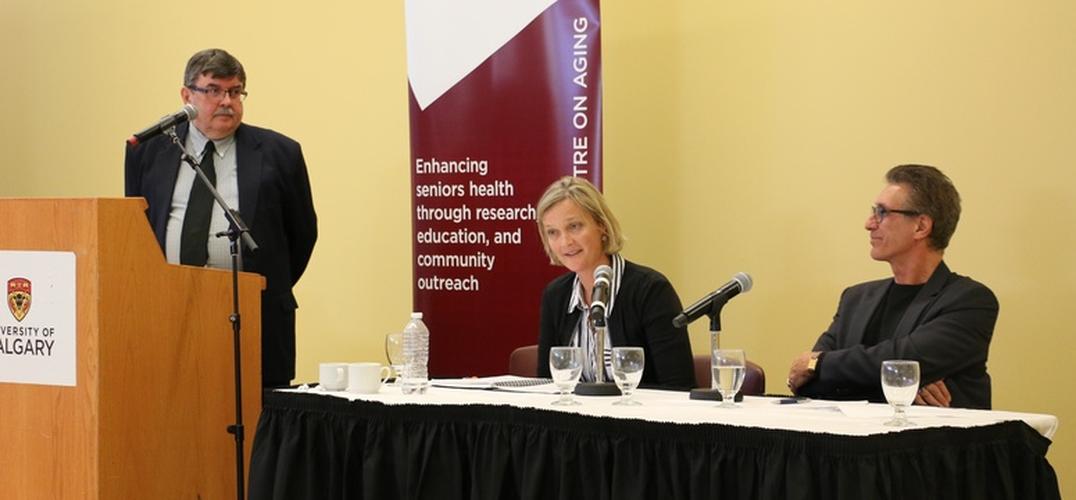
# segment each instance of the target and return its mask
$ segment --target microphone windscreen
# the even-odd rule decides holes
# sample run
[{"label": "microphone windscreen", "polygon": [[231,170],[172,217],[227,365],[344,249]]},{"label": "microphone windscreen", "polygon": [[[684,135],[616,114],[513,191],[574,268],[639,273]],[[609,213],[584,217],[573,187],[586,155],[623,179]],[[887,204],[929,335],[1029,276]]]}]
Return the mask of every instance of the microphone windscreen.
[{"label": "microphone windscreen", "polygon": [[741,291],[740,293],[746,293],[752,289],[753,283],[751,276],[746,273],[742,272],[738,272],[733,276],[733,280],[735,281],[740,285]]},{"label": "microphone windscreen", "polygon": [[192,120],[196,118],[198,114],[198,109],[192,104],[188,103],[183,106],[182,110],[187,116],[187,120]]}]

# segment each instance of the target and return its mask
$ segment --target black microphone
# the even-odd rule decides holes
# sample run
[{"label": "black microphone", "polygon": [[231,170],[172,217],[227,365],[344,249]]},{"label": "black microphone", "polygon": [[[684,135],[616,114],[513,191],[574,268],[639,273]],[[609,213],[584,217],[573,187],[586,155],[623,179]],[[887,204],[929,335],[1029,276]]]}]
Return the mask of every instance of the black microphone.
[{"label": "black microphone", "polygon": [[685,326],[708,312],[714,304],[720,306],[740,293],[746,293],[752,289],[752,279],[748,274],[741,272],[734,275],[733,279],[718,289],[710,293],[686,309],[673,319],[673,325],[678,328]]},{"label": "black microphone", "polygon": [[162,118],[155,124],[131,136],[127,141],[130,145],[134,146],[144,142],[162,133],[169,128],[183,123],[196,117],[198,113],[196,108],[192,104],[187,103],[177,112]]},{"label": "black microphone", "polygon": [[592,299],[590,304],[589,319],[597,326],[604,327],[608,312],[607,304],[611,294],[611,282],[613,271],[611,267],[607,265],[599,265],[594,272],[594,284],[592,294]]}]

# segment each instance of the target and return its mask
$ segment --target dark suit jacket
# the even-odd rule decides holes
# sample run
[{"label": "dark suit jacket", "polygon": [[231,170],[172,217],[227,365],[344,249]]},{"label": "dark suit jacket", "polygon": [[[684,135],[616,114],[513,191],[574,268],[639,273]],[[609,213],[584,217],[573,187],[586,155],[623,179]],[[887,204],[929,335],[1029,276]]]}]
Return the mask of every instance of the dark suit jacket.
[{"label": "dark suit jacket", "polygon": [[[266,276],[267,288],[262,293],[262,384],[281,384],[289,382],[295,375],[295,310],[298,306],[291,290],[305,270],[317,237],[316,219],[305,161],[299,144],[286,136],[267,129],[241,124],[235,134],[240,213],[260,249],[255,255],[243,249],[243,269]],[[125,191],[127,196],[145,198],[148,202],[147,217],[163,250],[165,242],[165,233],[175,185],[180,166],[180,151],[167,137],[161,136],[135,147],[127,147],[125,166]],[[185,139],[188,127],[177,127],[181,141]]]},{"label": "dark suit jacket", "polygon": [[818,339],[813,351],[826,351],[816,378],[801,388],[799,394],[826,399],[866,399],[885,402],[880,383],[881,362],[890,359],[917,360],[920,364],[922,385],[943,379],[952,396],[952,406],[989,409],[991,405],[991,385],[986,366],[989,346],[999,309],[998,301],[987,287],[969,278],[955,274],[942,262],[916,296],[899,322],[893,337],[868,348],[861,344],[867,325],[893,280],[887,279],[863,283],[846,289],[841,296],[837,312],[829,329]]},{"label": "dark suit jacket", "polygon": [[[613,346],[632,346],[643,347],[645,352],[645,365],[641,385],[683,389],[694,387],[695,381],[690,343],[686,328],[672,327],[672,319],[682,311],[682,305],[673,287],[663,275],[652,269],[625,261],[621,282],[608,323],[608,332]],[[575,274],[570,272],[554,279],[546,288],[542,298],[537,369],[540,377],[550,377],[549,353],[551,346],[568,346],[582,313],[577,309],[569,314],[568,310]]]}]

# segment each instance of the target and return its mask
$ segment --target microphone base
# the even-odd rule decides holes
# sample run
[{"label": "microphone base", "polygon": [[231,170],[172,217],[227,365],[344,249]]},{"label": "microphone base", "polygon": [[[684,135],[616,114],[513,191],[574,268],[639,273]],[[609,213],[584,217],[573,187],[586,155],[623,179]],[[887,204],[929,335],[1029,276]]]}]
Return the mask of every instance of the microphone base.
[{"label": "microphone base", "polygon": [[[723,401],[723,398],[720,392],[716,389],[695,388],[690,391],[690,399],[695,400],[700,400]],[[742,392],[737,392],[734,398],[734,402],[742,402],[744,397]]]},{"label": "microphone base", "polygon": [[621,392],[615,383],[607,382],[583,382],[576,385],[574,392],[575,395],[594,396],[620,396]]}]

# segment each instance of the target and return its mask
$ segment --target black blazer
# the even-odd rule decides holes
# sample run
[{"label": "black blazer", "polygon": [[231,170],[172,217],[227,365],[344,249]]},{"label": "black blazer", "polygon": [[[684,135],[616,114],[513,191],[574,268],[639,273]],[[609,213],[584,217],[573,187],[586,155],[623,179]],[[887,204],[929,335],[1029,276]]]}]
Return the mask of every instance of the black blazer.
[{"label": "black blazer", "polygon": [[[682,311],[682,305],[673,287],[661,273],[625,260],[620,286],[608,322],[608,332],[613,346],[632,346],[643,347],[645,352],[645,365],[641,385],[680,389],[688,389],[695,386],[695,381],[691,348],[686,328],[672,327],[672,319]],[[549,353],[551,346],[568,346],[582,313],[577,309],[568,313],[575,273],[570,272],[554,279],[545,289],[541,300],[540,329],[537,368],[539,377],[550,377]]]},{"label": "black blazer", "polygon": [[869,348],[860,343],[870,320],[893,280],[885,279],[856,285],[844,291],[832,323],[815,344],[813,351],[826,351],[816,378],[801,388],[799,393],[811,397],[834,399],[866,399],[885,402],[880,382],[881,361],[891,359],[919,360],[922,385],[943,379],[952,396],[952,406],[989,409],[991,405],[991,384],[986,365],[989,346],[999,309],[998,301],[990,289],[978,282],[951,272],[942,261],[927,282],[920,290],[902,317],[892,338]]},{"label": "black blazer", "polygon": [[[244,270],[258,273],[266,277],[266,288],[262,294],[262,383],[276,385],[289,382],[295,375],[295,311],[297,304],[291,289],[302,275],[310,258],[317,236],[317,225],[307,170],[300,145],[288,137],[267,129],[241,124],[235,134],[240,213],[260,249],[255,255],[244,249],[243,256]],[[146,198],[149,206],[146,213],[162,250],[175,184],[180,166],[180,152],[168,137],[160,136],[139,146],[127,148],[125,163],[125,196]],[[180,139],[185,140],[189,127],[177,127]]]}]

